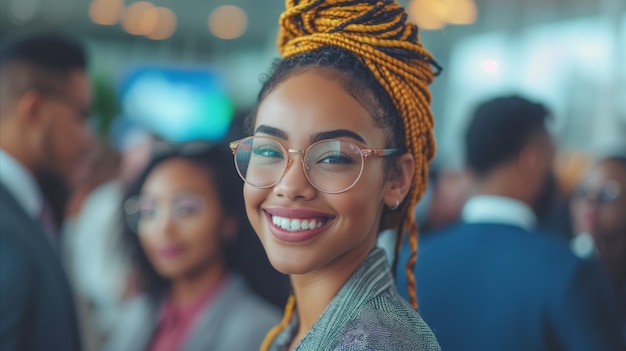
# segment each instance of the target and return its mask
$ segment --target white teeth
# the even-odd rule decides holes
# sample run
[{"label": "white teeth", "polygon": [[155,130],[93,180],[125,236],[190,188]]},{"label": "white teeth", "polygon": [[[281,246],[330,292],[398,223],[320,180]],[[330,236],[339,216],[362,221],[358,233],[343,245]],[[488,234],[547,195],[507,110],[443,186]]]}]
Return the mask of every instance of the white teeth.
[{"label": "white teeth", "polygon": [[[290,229],[288,229],[292,231],[299,230],[301,227],[301,221],[296,219],[295,219],[291,221]],[[305,229],[304,227],[301,229]]]},{"label": "white teeth", "polygon": [[277,226],[285,230],[289,231],[293,231],[308,230],[318,228],[323,225],[323,219],[290,219],[277,216],[272,216],[272,223]]}]

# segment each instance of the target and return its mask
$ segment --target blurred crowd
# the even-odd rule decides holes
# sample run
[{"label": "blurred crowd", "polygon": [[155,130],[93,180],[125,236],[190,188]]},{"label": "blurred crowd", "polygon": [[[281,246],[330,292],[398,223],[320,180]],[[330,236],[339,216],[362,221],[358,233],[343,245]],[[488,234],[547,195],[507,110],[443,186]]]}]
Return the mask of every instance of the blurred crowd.
[{"label": "blurred crowd", "polygon": [[[290,292],[288,277],[273,270],[245,215],[241,186],[227,142],[244,137],[240,115],[236,117],[224,141],[170,142],[143,125],[119,117],[115,135],[95,136],[90,125],[91,92],[86,53],[80,43],[64,36],[47,34],[18,38],[3,44],[0,60],[0,254],[0,350],[255,350],[271,327],[280,322],[282,308]],[[524,344],[529,339],[545,340],[546,350],[619,350],[626,341],[626,139],[609,154],[586,156],[583,168],[559,169],[557,160],[563,152],[545,125],[550,117],[549,107],[521,96],[500,96],[477,104],[465,134],[465,164],[455,168],[436,162],[431,167],[428,190],[414,211],[421,231],[415,272],[420,313],[435,334],[443,350],[476,350],[482,345]],[[406,268],[407,247],[393,248],[382,234],[379,241],[399,273]],[[397,274],[397,285],[406,298],[404,274]]]}]

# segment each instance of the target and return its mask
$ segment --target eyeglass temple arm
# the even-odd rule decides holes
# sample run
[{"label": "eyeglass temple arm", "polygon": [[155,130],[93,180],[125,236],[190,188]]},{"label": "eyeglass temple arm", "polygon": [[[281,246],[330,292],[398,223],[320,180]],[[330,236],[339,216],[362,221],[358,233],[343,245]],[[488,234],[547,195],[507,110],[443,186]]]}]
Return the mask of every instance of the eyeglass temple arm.
[{"label": "eyeglass temple arm", "polygon": [[235,154],[240,142],[238,139],[237,141],[233,141],[229,143],[229,147],[234,156],[234,154]]},{"label": "eyeglass temple arm", "polygon": [[383,157],[392,155],[398,152],[400,150],[396,148],[388,148],[386,149],[366,149],[362,150],[364,159],[365,158],[369,158],[367,157],[374,156]]}]

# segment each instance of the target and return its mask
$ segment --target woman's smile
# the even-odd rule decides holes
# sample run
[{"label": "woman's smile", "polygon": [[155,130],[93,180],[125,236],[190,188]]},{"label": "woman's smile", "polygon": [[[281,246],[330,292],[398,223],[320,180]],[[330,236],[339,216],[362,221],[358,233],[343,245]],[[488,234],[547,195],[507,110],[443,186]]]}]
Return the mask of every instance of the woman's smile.
[{"label": "woman's smile", "polygon": [[302,242],[313,238],[320,234],[330,226],[336,217],[325,213],[317,211],[305,209],[296,209],[275,207],[273,208],[267,208],[264,210],[270,230],[270,231],[276,239],[289,242]]}]

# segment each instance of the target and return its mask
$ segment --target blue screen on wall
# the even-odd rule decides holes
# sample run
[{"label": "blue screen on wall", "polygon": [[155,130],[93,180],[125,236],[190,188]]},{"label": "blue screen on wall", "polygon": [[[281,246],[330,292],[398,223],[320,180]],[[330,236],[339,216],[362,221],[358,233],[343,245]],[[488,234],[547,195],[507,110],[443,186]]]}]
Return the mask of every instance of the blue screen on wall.
[{"label": "blue screen on wall", "polygon": [[233,117],[234,107],[226,92],[223,82],[219,74],[210,70],[182,68],[158,67],[140,67],[129,72],[120,87],[120,97],[123,113],[125,117],[138,123],[164,139],[175,142],[183,142],[193,140],[202,140],[219,141],[226,135]]}]

